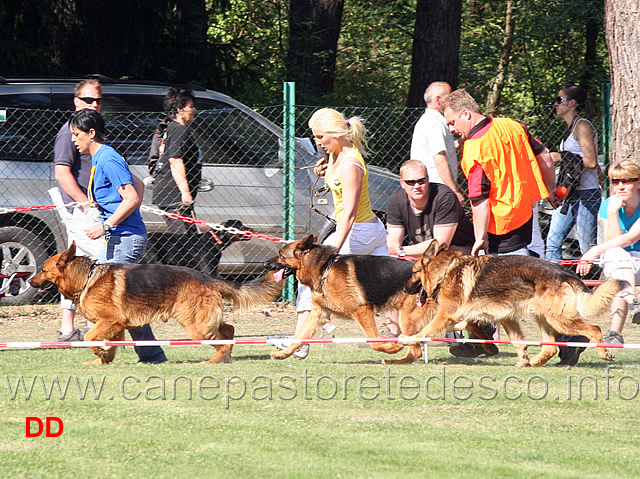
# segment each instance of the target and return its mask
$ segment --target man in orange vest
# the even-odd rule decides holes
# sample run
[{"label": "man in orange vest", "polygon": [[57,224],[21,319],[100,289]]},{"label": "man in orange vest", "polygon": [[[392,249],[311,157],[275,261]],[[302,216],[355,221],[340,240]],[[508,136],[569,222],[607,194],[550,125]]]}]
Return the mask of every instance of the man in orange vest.
[{"label": "man in orange vest", "polygon": [[491,118],[483,115],[477,103],[465,89],[458,89],[444,100],[444,115],[451,131],[458,134],[464,142],[461,167],[468,181],[468,197],[471,202],[475,240],[471,254],[478,255],[480,251],[492,254],[519,254],[528,255],[527,245],[531,242],[533,217],[532,204],[546,197],[554,208],[559,204],[555,194],[555,170],[553,162],[546,147],[531,135],[523,125],[509,118]]}]

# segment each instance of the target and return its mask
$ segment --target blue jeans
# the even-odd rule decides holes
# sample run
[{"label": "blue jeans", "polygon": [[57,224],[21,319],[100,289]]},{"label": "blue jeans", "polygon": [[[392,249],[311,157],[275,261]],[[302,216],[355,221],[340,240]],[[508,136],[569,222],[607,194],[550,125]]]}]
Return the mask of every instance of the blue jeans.
[{"label": "blue jeans", "polygon": [[[147,235],[122,235],[112,234],[108,236],[105,247],[98,257],[98,263],[137,263],[143,254],[147,244]],[[159,363],[168,361],[161,347],[157,346],[135,346],[134,349],[142,363]],[[141,327],[130,329],[129,332],[133,340],[156,340],[149,323]]]},{"label": "blue jeans", "polygon": [[566,215],[561,213],[561,207],[557,208],[553,213],[547,237],[546,250],[546,259],[551,261],[562,259],[562,245],[571,229],[575,224],[582,255],[597,243],[597,222],[598,212],[601,201],[601,193],[599,189],[590,189],[588,190],[578,190],[573,193],[577,201],[570,201]]}]

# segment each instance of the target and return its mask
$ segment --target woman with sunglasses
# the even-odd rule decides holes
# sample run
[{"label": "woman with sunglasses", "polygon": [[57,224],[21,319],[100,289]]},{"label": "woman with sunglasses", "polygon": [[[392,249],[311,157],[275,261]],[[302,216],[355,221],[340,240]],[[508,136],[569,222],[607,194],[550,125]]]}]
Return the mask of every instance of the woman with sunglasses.
[{"label": "woman with sunglasses", "polygon": [[[316,164],[314,172],[325,180],[332,193],[335,211],[336,231],[327,238],[323,243],[334,246],[343,254],[368,254],[382,256],[388,256],[385,227],[372,211],[368,191],[368,170],[363,157],[368,153],[366,130],[363,121],[360,117],[345,118],[342,113],[330,108],[322,108],[313,114],[309,122],[316,144],[328,154],[328,162],[322,159]],[[312,308],[311,291],[308,287],[299,284],[296,308],[298,314],[297,331],[304,325]],[[293,355],[301,359],[307,356],[309,348],[307,343]],[[288,346],[286,341],[281,344],[274,344],[280,348]]]},{"label": "woman with sunglasses", "polygon": [[[561,89],[554,103],[556,113],[566,122],[567,128],[559,149],[581,157],[584,168],[580,176],[580,183],[573,195],[565,200],[569,202],[566,209],[558,208],[553,213],[546,242],[546,259],[553,261],[562,259],[562,244],[573,226],[576,225],[580,249],[583,254],[596,243],[597,233],[597,220],[598,208],[601,201],[600,178],[601,172],[597,160],[597,135],[594,125],[587,119],[579,115],[583,112],[588,115],[591,110],[586,91],[582,87],[573,85],[567,85]],[[562,154],[554,151],[552,158],[557,165],[562,159]]]},{"label": "woman with sunglasses", "polygon": [[584,254],[576,270],[579,274],[584,275],[588,273],[594,261],[600,258],[606,278],[623,279],[631,285],[613,299],[611,305],[612,316],[609,330],[603,337],[604,343],[623,343],[622,331],[629,309],[629,304],[632,305],[631,315],[633,323],[640,324],[640,308],[635,300],[635,286],[640,277],[640,166],[631,160],[624,160],[610,167],[609,174],[613,194],[602,203],[599,210],[599,220],[604,236],[604,242],[593,247]]}]

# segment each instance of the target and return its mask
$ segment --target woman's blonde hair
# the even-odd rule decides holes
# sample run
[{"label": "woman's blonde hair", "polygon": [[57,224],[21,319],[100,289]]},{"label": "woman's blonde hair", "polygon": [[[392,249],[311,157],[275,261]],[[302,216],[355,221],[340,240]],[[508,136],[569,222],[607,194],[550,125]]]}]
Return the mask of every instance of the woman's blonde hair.
[{"label": "woman's blonde hair", "polygon": [[632,178],[640,178],[640,167],[635,161],[628,159],[619,161],[610,167],[608,172],[609,178],[619,178],[623,177]]},{"label": "woman's blonde hair", "polygon": [[368,147],[367,131],[364,125],[364,119],[360,117],[356,116],[346,119],[342,113],[330,108],[323,108],[313,113],[308,123],[310,128],[318,128],[330,134],[340,137],[344,136],[348,140],[353,143],[363,156],[367,156],[370,151]]}]

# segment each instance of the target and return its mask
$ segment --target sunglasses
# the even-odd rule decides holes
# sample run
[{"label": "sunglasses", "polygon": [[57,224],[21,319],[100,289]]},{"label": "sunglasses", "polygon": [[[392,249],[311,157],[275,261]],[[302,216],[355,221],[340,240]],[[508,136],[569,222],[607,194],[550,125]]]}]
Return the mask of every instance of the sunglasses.
[{"label": "sunglasses", "polygon": [[568,101],[570,101],[570,99],[565,97],[557,96],[554,102],[554,104],[559,104]]},{"label": "sunglasses", "polygon": [[403,179],[402,181],[407,185],[411,187],[412,187],[416,184],[422,185],[426,183],[428,178],[424,177],[419,179],[409,180]]},{"label": "sunglasses", "polygon": [[617,185],[621,183],[621,184],[626,185],[638,182],[639,178],[631,178],[625,177],[623,178],[611,178],[610,180],[612,185]]},{"label": "sunglasses", "polygon": [[91,105],[92,104],[95,102],[99,105],[101,104],[103,99],[100,97],[96,98],[92,97],[77,97],[81,100],[87,104]]}]

